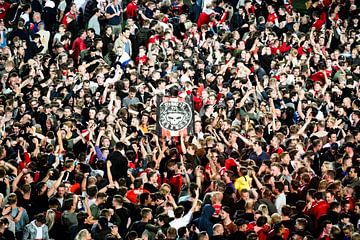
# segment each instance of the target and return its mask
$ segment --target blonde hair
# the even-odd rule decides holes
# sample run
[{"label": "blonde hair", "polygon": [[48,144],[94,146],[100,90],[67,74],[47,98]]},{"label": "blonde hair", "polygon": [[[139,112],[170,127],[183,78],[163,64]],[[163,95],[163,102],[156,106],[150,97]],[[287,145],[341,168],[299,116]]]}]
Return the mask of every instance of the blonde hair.
[{"label": "blonde hair", "polygon": [[65,125],[70,128],[72,128],[73,127],[73,123],[71,121],[67,121],[63,123]]},{"label": "blonde hair", "polygon": [[76,236],[74,240],[86,240],[87,235],[90,234],[88,230],[86,229],[84,229],[80,231]]},{"label": "blonde hair", "polygon": [[54,225],[55,221],[55,213],[52,209],[48,209],[46,213],[46,225],[47,225],[49,230],[51,230]]},{"label": "blonde hair", "polygon": [[271,224],[275,224],[280,223],[282,219],[280,214],[278,213],[273,213],[271,216]]},{"label": "blonde hair", "polygon": [[269,213],[268,206],[265,204],[260,204],[258,208],[258,210],[262,212],[262,214],[266,216],[267,215],[268,217]]},{"label": "blonde hair", "polygon": [[221,202],[223,198],[223,193],[221,192],[213,192],[212,195],[211,199],[213,203]]},{"label": "blonde hair", "polygon": [[258,208],[258,210],[262,212],[262,216],[265,216],[267,218],[267,222],[270,223],[271,223],[271,219],[272,220],[269,215],[269,213],[268,206],[265,204],[260,204]]}]

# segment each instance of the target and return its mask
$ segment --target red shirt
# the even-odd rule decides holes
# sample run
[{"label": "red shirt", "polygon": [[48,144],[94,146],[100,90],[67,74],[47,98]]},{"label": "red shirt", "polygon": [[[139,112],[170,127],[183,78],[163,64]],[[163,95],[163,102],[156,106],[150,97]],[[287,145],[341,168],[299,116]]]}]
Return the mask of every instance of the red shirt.
[{"label": "red shirt", "polygon": [[327,77],[331,77],[333,71],[331,68],[330,70],[328,69],[325,70]]},{"label": "red shirt", "polygon": [[329,204],[324,200],[320,200],[310,209],[309,214],[313,216],[315,220],[317,220],[323,215],[327,213],[329,208]]},{"label": "red shirt", "polygon": [[158,41],[160,40],[160,36],[156,34],[156,35],[151,36],[148,41],[149,43],[154,44]]},{"label": "red shirt", "polygon": [[146,64],[148,60],[148,58],[145,54],[144,56],[140,56],[142,57],[138,56],[136,58],[136,62],[139,63]]},{"label": "red shirt", "polygon": [[202,12],[201,12],[198,19],[197,26],[200,29],[201,26],[205,24],[205,25],[209,23],[210,21],[210,15],[206,14],[208,13]]},{"label": "red shirt", "polygon": [[301,55],[308,53],[311,53],[312,51],[312,49],[310,48],[306,49],[301,46],[298,48],[298,54]]},{"label": "red shirt", "polygon": [[80,55],[81,51],[82,51],[86,49],[86,45],[84,40],[79,37],[78,38],[77,37],[73,43],[72,49],[73,51],[73,57],[76,62],[77,62],[78,59]]},{"label": "red shirt", "polygon": [[283,152],[285,151],[280,147],[276,148],[278,149],[270,149],[269,155],[270,155],[274,153],[278,154],[279,155]]},{"label": "red shirt", "polygon": [[171,186],[173,190],[174,188],[175,193],[179,194],[182,186],[182,175],[180,174],[176,174],[170,178],[169,183]]},{"label": "red shirt", "polygon": [[137,197],[141,195],[143,193],[150,193],[150,192],[142,188],[138,188],[138,189],[129,190],[126,194],[126,198],[130,201],[135,204],[137,204]]},{"label": "red shirt", "polygon": [[254,229],[255,232],[258,236],[258,240],[267,240],[268,238],[268,234],[270,230],[270,226],[266,223],[265,225],[260,228],[260,227],[255,226]]},{"label": "red shirt", "polygon": [[202,99],[200,97],[194,96],[193,95],[194,107],[198,112],[199,112],[202,106]]},{"label": "red shirt", "polygon": [[128,18],[137,17],[138,14],[137,13],[138,7],[136,2],[133,1],[129,3],[126,8],[126,17]]},{"label": "red shirt", "polygon": [[287,42],[283,42],[279,49],[281,53],[287,52],[291,50],[292,47],[289,45],[289,46],[285,43]]},{"label": "red shirt", "polygon": [[81,187],[80,183],[76,183],[72,185],[71,186],[70,191],[73,193],[77,194],[81,194]]},{"label": "red shirt", "polygon": [[0,6],[0,10],[3,10],[1,11],[0,12],[0,19],[4,19],[5,18],[8,11],[11,5],[10,3],[6,2],[5,2],[1,5]]},{"label": "red shirt", "polygon": [[326,12],[324,12],[320,15],[319,19],[316,20],[313,25],[318,32],[319,29],[320,31],[322,27],[326,22],[326,17],[327,19]]},{"label": "red shirt", "polygon": [[66,13],[63,18],[62,23],[63,24],[66,26],[67,29],[68,24],[67,20],[67,16],[72,15],[73,16],[75,21],[76,21],[76,17],[77,17],[76,13],[72,14],[70,10],[69,12]]},{"label": "red shirt", "polygon": [[271,23],[275,24],[276,19],[278,19],[276,12],[272,12],[274,13],[269,14],[267,18],[267,22],[271,22]]}]

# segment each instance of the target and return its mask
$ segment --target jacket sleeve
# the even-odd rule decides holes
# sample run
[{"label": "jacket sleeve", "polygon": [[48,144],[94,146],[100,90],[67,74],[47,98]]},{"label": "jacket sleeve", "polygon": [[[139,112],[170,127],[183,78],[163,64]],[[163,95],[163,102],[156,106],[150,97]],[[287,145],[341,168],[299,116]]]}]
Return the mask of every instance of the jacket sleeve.
[{"label": "jacket sleeve", "polygon": [[45,240],[49,240],[50,239],[49,236],[48,226],[45,225],[44,228],[43,235],[43,239]]},{"label": "jacket sleeve", "polygon": [[30,236],[30,232],[28,228],[28,225],[24,227],[22,240],[28,240]]},{"label": "jacket sleeve", "polygon": [[101,151],[99,146],[95,146],[95,149],[97,158],[103,161],[107,160],[106,159],[103,155]]}]

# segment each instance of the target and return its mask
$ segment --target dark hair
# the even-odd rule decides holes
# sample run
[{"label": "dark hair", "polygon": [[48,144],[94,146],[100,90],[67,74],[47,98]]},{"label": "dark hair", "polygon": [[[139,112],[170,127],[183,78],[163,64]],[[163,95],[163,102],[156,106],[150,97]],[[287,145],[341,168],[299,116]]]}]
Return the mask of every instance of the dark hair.
[{"label": "dark hair", "polygon": [[67,198],[69,199],[65,199],[63,205],[63,209],[66,210],[71,210],[71,209],[73,206],[73,198]]},{"label": "dark hair", "polygon": [[140,188],[143,183],[143,179],[139,177],[135,179],[134,182],[134,187],[135,189]]},{"label": "dark hair", "polygon": [[333,210],[339,207],[340,205],[340,203],[338,202],[334,202],[336,201],[332,202],[329,204],[329,209],[332,210]]},{"label": "dark hair", "polygon": [[141,193],[139,198],[141,206],[142,205],[144,205],[146,200],[148,200],[148,199],[150,195],[150,193],[146,192],[142,193]]},{"label": "dark hair", "polygon": [[178,236],[179,238],[183,238],[185,235],[187,231],[187,228],[186,227],[182,227],[178,229]]},{"label": "dark hair", "polygon": [[281,209],[282,215],[285,216],[290,216],[291,212],[291,208],[290,205],[283,205]]},{"label": "dark hair", "polygon": [[85,221],[88,217],[88,213],[87,213],[83,211],[79,212],[78,212],[76,216],[78,223],[81,224],[85,222]]},{"label": "dark hair", "polygon": [[260,216],[256,221],[256,226],[260,227],[264,226],[267,222],[267,217],[265,216]]},{"label": "dark hair", "polygon": [[280,193],[284,191],[284,183],[279,181],[276,181],[274,184],[275,189],[279,189],[278,190]]},{"label": "dark hair", "polygon": [[162,214],[158,216],[158,220],[164,222],[164,225],[167,225],[170,221],[170,217],[169,216],[165,214]]},{"label": "dark hair", "polygon": [[60,206],[60,204],[58,200],[59,199],[57,199],[54,197],[53,197],[49,199],[48,203],[49,207],[52,206]]},{"label": "dark hair", "polygon": [[93,186],[89,186],[87,189],[87,193],[89,196],[90,197],[95,197],[97,195],[98,191],[98,189],[96,185],[91,185]]},{"label": "dark hair", "polygon": [[117,142],[115,146],[115,149],[118,150],[123,150],[125,146],[122,142]]},{"label": "dark hair", "polygon": [[44,224],[46,223],[46,218],[44,214],[42,213],[40,213],[36,215],[35,218],[36,221],[41,223]]},{"label": "dark hair", "polygon": [[315,198],[315,196],[316,190],[314,189],[309,189],[307,192],[307,193],[310,197]]},{"label": "dark hair", "polygon": [[182,214],[183,216],[184,211],[184,207],[182,206],[178,206],[174,211],[175,218],[181,218]]},{"label": "dark hair", "polygon": [[137,91],[136,87],[132,86],[129,88],[129,94],[131,92],[132,93],[136,93]]}]

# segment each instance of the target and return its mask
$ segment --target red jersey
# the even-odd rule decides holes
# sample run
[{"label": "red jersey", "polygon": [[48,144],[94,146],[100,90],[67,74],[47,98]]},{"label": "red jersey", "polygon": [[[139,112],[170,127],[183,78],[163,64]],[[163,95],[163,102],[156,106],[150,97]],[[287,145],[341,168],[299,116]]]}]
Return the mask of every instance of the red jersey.
[{"label": "red jersey", "polygon": [[198,19],[197,26],[200,30],[200,27],[203,25],[208,25],[206,24],[210,23],[210,14],[209,14],[205,12],[201,12]]},{"label": "red jersey", "polygon": [[320,15],[319,19],[316,20],[313,25],[318,32],[319,29],[320,31],[322,27],[326,22],[326,17],[327,19],[326,12],[324,12]]},{"label": "red jersey", "polygon": [[76,62],[77,62],[78,59],[80,55],[81,51],[85,50],[86,49],[86,45],[84,40],[81,38],[79,37],[75,39],[72,46],[73,53],[73,57]]},{"label": "red jersey", "polygon": [[143,193],[150,193],[150,192],[142,188],[138,188],[138,189],[129,190],[126,194],[126,198],[130,201],[135,204],[137,204],[137,197],[141,195]]},{"label": "red jersey", "polygon": [[138,6],[136,2],[134,1],[133,1],[129,3],[126,8],[126,13],[125,13],[127,18],[130,18],[137,17],[138,13],[137,15]]},{"label": "red jersey", "polygon": [[275,24],[276,20],[277,18],[278,20],[278,17],[276,13],[277,12],[272,12],[274,13],[269,14],[267,18],[267,22],[271,22],[271,23]]},{"label": "red jersey", "polygon": [[315,220],[319,220],[320,217],[328,212],[329,206],[329,204],[324,200],[320,200],[310,209],[309,214],[313,216]]},{"label": "red jersey", "polygon": [[172,189],[174,189],[175,193],[179,194],[182,186],[182,175],[180,174],[175,174],[175,175],[171,177],[168,183],[171,185]]},{"label": "red jersey", "polygon": [[6,2],[4,2],[4,3],[0,5],[0,19],[4,19],[5,18],[8,11],[11,5],[10,3]]},{"label": "red jersey", "polygon": [[76,17],[77,17],[76,13],[72,14],[70,10],[69,12],[66,13],[63,18],[62,23],[63,24],[66,26],[67,29],[68,24],[67,20],[67,16],[72,15],[73,16],[75,21],[76,21]]},{"label": "red jersey", "polygon": [[146,64],[148,60],[148,58],[145,54],[144,56],[137,56],[136,58],[136,62],[139,63]]}]

